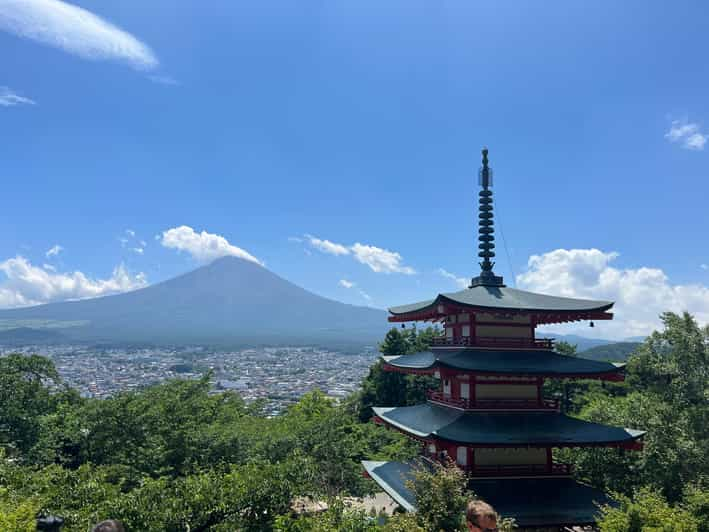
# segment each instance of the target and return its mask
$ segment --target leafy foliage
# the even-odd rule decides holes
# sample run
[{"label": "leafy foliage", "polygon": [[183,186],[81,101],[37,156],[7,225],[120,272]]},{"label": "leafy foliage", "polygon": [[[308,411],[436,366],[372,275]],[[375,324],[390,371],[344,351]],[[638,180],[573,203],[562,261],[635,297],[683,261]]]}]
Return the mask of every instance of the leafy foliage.
[{"label": "leafy foliage", "polygon": [[602,516],[598,523],[601,532],[698,532],[699,522],[690,512],[680,506],[671,507],[662,496],[648,488],[643,488],[637,492],[633,498],[622,495],[618,496],[620,504],[617,508],[607,507],[602,508]]},{"label": "leafy foliage", "polygon": [[133,530],[268,530],[278,515],[287,513],[294,495],[330,496],[346,494],[360,495],[372,489],[372,483],[362,478],[360,461],[366,458],[394,459],[411,457],[414,449],[402,435],[359,422],[352,402],[338,407],[318,391],[308,394],[284,414],[271,420],[260,415],[258,405],[246,405],[238,395],[228,392],[211,395],[208,376],[196,381],[177,380],[104,400],[84,399],[64,390],[49,359],[15,355],[0,359],[4,367],[0,392],[6,450],[13,458],[0,457],[0,516],[11,530],[30,514],[56,514],[66,518],[65,530],[86,530],[90,524],[109,517],[123,520]]},{"label": "leafy foliage", "polygon": [[[414,377],[383,371],[380,363],[373,366],[360,392],[338,406],[318,391],[306,395],[285,413],[271,420],[261,415],[259,403],[248,405],[234,392],[211,394],[208,376],[196,381],[177,380],[105,400],[82,399],[62,384],[52,363],[43,357],[11,355],[0,358],[0,530],[33,530],[36,515],[51,514],[64,516],[67,531],[82,531],[103,518],[118,518],[133,530],[262,530],[305,531],[344,530],[353,532],[460,530],[464,506],[469,497],[464,478],[455,466],[420,471],[410,487],[417,496],[418,513],[395,515],[382,524],[373,516],[348,509],[339,502],[343,495],[362,495],[374,489],[373,483],[361,477],[361,459],[408,460],[417,453],[417,445],[395,432],[366,423],[374,404],[393,406],[422,403],[425,389],[438,383],[427,377]],[[588,420],[646,430],[644,451],[628,453],[613,449],[561,450],[556,455],[575,464],[578,477],[607,491],[618,492],[619,507],[603,509],[601,530],[616,532],[679,530],[709,532],[709,329],[700,327],[690,315],[663,314],[664,330],[652,334],[628,361],[626,384],[575,381],[547,383],[547,393],[563,398],[566,412]],[[427,349],[437,330],[391,329],[380,347],[386,355],[406,355]],[[289,506],[295,495],[329,499],[331,508],[321,516],[294,516]],[[557,350],[574,357],[575,347],[559,342]]]},{"label": "leafy foliage", "polygon": [[[362,383],[362,389],[358,396],[357,406],[359,418],[363,422],[371,419],[373,406],[402,406],[418,404],[426,400],[426,390],[437,387],[438,381],[432,377],[408,375],[385,371],[381,359],[373,365],[368,375]],[[434,338],[440,332],[435,328],[431,327],[421,330],[414,327],[404,330],[393,328],[388,331],[380,347],[380,352],[386,356],[395,356],[412,354],[425,351],[429,348]]]},{"label": "leafy foliage", "polygon": [[661,316],[666,329],[653,333],[629,360],[627,372],[628,396],[614,396],[607,393],[596,393],[581,410],[580,417],[593,421],[645,430],[644,451],[627,453],[606,449],[584,450],[565,454],[576,463],[579,475],[600,487],[630,495],[635,487],[646,485],[656,487],[672,503],[681,499],[685,487],[689,485],[704,485],[709,477],[709,329],[699,327],[691,316],[666,313]]},{"label": "leafy foliage", "polygon": [[421,467],[415,472],[413,480],[408,482],[407,487],[415,494],[417,509],[416,515],[419,526],[424,530],[437,531],[450,531],[463,530],[466,505],[472,495],[467,489],[467,479],[462,471],[453,462],[449,462],[446,466],[435,464],[432,471],[426,467]]}]

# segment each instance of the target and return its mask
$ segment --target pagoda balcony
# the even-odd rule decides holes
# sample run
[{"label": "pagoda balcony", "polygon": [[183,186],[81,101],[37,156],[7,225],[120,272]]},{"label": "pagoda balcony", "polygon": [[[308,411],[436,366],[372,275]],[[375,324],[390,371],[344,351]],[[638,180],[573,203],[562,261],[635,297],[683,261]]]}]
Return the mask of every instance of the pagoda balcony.
[{"label": "pagoda balcony", "polygon": [[427,395],[430,402],[465,410],[535,410],[556,411],[560,411],[560,401],[557,399],[542,399],[540,403],[537,399],[477,399],[455,398],[445,394],[439,390],[428,390]]},{"label": "pagoda balcony", "polygon": [[488,337],[462,337],[452,338],[443,336],[432,338],[432,347],[464,347],[509,348],[542,349],[553,349],[554,345],[554,340],[545,338],[538,339],[532,338],[510,338]]}]

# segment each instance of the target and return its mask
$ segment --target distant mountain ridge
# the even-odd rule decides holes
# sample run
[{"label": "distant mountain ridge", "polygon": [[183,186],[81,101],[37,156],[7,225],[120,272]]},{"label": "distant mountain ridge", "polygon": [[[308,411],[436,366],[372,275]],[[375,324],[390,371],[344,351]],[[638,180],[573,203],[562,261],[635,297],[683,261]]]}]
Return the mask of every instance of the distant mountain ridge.
[{"label": "distant mountain ridge", "polygon": [[312,293],[284,279],[255,263],[234,257],[223,257],[207,265],[172,279],[131,292],[91,299],[0,311],[0,321],[15,320],[24,323],[33,320],[80,322],[86,325],[62,328],[62,335],[70,339],[87,341],[224,344],[295,344],[333,342],[371,345],[381,340],[388,327],[386,311],[341,303]]},{"label": "distant mountain ridge", "polygon": [[643,344],[640,342],[618,342],[594,347],[579,352],[579,356],[587,359],[608,361],[615,362],[625,362],[635,350]]},{"label": "distant mountain ridge", "polygon": [[19,327],[0,331],[0,345],[16,345],[39,344],[62,343],[67,341],[67,337],[55,330],[49,329],[41,329],[26,327]]}]

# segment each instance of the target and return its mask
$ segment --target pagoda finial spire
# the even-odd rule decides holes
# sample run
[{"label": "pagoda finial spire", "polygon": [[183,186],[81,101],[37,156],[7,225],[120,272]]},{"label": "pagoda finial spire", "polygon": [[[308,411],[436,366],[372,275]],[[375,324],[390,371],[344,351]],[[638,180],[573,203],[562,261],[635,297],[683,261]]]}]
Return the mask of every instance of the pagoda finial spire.
[{"label": "pagoda finial spire", "polygon": [[477,286],[504,286],[503,278],[494,274],[493,269],[495,263],[490,260],[495,254],[493,218],[492,189],[491,191],[493,172],[489,166],[487,146],[482,148],[482,167],[479,172],[479,185],[483,188],[479,193],[479,250],[478,257],[484,259],[479,264],[481,268],[481,274],[471,280],[470,288]]}]

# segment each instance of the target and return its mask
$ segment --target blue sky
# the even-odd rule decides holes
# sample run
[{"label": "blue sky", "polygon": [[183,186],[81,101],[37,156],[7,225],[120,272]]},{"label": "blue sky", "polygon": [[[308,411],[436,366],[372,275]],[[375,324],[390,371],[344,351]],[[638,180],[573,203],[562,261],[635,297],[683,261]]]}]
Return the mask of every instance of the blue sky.
[{"label": "blue sky", "polygon": [[[193,2],[0,0],[0,158],[3,198],[0,214],[0,307],[109,293],[157,282],[186,271],[220,254],[248,253],[275,272],[319,294],[352,303],[386,307],[453,290],[478,271],[475,255],[477,175],[481,146],[488,145],[494,170],[498,244],[497,271],[510,285],[567,295],[616,299],[618,320],[594,329],[593,334],[619,338],[649,331],[661,310],[688,310],[709,321],[708,171],[709,167],[709,68],[705,59],[709,6],[700,1],[667,4],[642,2],[367,2]],[[501,248],[500,224],[510,253]]]}]

